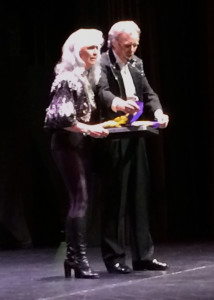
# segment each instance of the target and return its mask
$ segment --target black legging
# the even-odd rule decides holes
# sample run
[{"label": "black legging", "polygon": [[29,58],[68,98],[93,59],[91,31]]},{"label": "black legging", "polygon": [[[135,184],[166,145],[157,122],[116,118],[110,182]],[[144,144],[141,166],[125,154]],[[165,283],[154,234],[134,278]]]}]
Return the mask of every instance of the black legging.
[{"label": "black legging", "polygon": [[[67,217],[73,218],[80,217],[84,217],[86,213],[88,205],[88,187],[88,179],[89,163],[90,145],[90,141],[85,136],[81,141],[81,145],[74,146],[69,144],[69,142],[63,143],[58,143],[57,139],[53,137],[52,144],[52,153],[57,166],[61,174],[63,180],[68,192],[69,200],[69,207]],[[74,137],[79,134],[74,133]]]}]

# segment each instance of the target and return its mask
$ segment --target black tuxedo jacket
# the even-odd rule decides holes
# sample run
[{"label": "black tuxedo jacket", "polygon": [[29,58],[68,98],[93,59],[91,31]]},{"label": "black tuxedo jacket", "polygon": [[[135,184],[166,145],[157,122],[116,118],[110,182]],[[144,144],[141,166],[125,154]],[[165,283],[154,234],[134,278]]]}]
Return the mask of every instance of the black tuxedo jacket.
[{"label": "black tuxedo jacket", "polygon": [[[112,111],[111,106],[112,102],[115,97],[119,97],[126,100],[126,95],[123,81],[118,64],[116,63],[116,59],[114,55],[111,49],[101,55],[101,70],[102,68],[101,78],[98,85],[98,93],[100,105],[102,120],[108,120],[113,119],[119,115],[123,114],[121,111],[116,113]],[[135,86],[136,91],[136,95],[140,101],[144,102],[144,111],[143,115],[150,115],[154,113],[158,108],[162,109],[162,107],[158,96],[153,90],[150,86],[144,72],[142,60],[136,56],[132,56],[134,57],[128,62],[128,66]]]}]

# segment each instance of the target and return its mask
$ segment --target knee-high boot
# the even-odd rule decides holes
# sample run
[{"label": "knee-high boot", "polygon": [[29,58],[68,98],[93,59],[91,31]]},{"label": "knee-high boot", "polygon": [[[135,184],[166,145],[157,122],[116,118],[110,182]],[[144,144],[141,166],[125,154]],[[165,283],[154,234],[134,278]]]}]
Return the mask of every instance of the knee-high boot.
[{"label": "knee-high boot", "polygon": [[68,218],[66,226],[66,242],[67,246],[66,253],[66,258],[64,262],[65,277],[70,279],[71,275],[71,270],[74,270],[74,274],[76,278],[86,278],[90,279],[99,278],[99,274],[93,271],[90,266],[87,258],[86,249],[85,237],[86,225],[86,221],[84,217],[79,217],[77,218]]}]

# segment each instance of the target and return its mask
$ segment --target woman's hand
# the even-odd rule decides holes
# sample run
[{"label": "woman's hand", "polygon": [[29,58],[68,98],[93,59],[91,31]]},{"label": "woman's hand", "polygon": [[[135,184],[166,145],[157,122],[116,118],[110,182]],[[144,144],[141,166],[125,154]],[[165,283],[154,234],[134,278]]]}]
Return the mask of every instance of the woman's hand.
[{"label": "woman's hand", "polygon": [[99,124],[91,125],[80,122],[77,122],[76,124],[70,127],[64,128],[65,130],[73,132],[82,133],[83,135],[87,135],[95,138],[99,138],[106,137],[109,133],[109,131],[108,130],[104,128],[102,124]]},{"label": "woman's hand", "polygon": [[109,131],[107,129],[103,128],[104,127],[100,124],[95,124],[97,125],[88,125],[88,129],[86,133],[86,134],[92,136],[90,137],[99,138],[106,137],[109,133]]}]

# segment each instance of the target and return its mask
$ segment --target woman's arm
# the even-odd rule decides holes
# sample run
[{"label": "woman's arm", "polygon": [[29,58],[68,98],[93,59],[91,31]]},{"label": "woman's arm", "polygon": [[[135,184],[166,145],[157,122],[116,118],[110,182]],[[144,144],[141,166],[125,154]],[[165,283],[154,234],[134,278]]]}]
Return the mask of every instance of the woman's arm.
[{"label": "woman's arm", "polygon": [[110,132],[106,129],[100,124],[98,124],[92,125],[79,122],[76,123],[76,124],[70,127],[63,128],[68,131],[82,133],[86,135],[89,135],[95,138],[104,137],[108,135],[109,133]]}]

